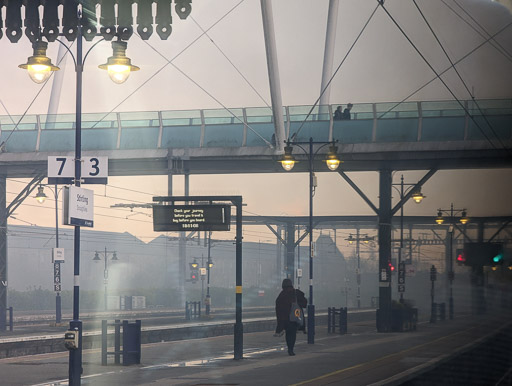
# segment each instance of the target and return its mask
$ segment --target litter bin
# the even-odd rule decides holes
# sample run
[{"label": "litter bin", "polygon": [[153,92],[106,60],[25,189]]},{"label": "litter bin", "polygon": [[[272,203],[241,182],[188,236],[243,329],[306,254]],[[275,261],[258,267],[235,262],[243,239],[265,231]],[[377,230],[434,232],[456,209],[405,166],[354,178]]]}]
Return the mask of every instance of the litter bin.
[{"label": "litter bin", "polygon": [[123,365],[126,366],[134,364],[140,364],[141,356],[141,321],[137,320],[133,323],[129,323],[126,319],[123,322]]}]

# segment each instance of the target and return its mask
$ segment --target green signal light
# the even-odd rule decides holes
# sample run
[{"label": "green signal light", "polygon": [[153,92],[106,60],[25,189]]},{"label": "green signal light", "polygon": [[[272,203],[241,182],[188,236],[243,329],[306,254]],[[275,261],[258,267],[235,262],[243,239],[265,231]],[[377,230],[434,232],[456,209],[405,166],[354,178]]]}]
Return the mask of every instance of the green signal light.
[{"label": "green signal light", "polygon": [[503,255],[504,254],[500,253],[493,258],[493,262],[497,263],[501,261],[503,259]]}]

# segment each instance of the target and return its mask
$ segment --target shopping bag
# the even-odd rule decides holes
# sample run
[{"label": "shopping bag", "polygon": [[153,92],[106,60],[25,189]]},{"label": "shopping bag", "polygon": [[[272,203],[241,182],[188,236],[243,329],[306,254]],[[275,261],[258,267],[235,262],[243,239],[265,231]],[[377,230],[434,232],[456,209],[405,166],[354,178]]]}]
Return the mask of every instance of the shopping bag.
[{"label": "shopping bag", "polygon": [[304,314],[302,309],[298,304],[297,302],[293,302],[291,306],[290,314],[289,318],[290,322],[295,322],[301,328],[304,324]]}]

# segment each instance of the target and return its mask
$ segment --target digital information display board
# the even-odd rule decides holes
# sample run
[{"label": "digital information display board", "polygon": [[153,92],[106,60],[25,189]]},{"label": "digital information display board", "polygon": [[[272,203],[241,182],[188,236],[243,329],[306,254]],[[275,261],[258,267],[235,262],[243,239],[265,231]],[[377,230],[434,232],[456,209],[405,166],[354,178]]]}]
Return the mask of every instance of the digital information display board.
[{"label": "digital information display board", "polygon": [[153,217],[154,231],[185,231],[190,230],[205,231],[227,231],[230,229],[231,211],[231,205],[153,205]]}]

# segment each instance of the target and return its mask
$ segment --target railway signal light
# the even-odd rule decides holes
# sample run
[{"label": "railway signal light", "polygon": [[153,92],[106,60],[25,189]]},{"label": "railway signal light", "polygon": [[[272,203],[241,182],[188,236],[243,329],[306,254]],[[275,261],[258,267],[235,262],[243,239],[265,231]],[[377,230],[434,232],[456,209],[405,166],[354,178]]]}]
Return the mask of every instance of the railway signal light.
[{"label": "railway signal light", "polygon": [[503,251],[500,251],[497,255],[493,257],[492,261],[496,264],[500,264],[503,263]]},{"label": "railway signal light", "polygon": [[430,280],[433,282],[437,280],[437,270],[435,266],[433,264],[432,267],[430,269]]},{"label": "railway signal light", "polygon": [[503,264],[504,256],[503,246],[501,243],[481,242],[477,242],[475,243],[465,243],[463,253],[465,259],[464,264],[475,267],[482,266],[493,266]]},{"label": "railway signal light", "polygon": [[456,259],[457,263],[461,264],[465,264],[466,262],[466,256],[463,249],[457,249],[456,252]]},{"label": "railway signal light", "polygon": [[195,283],[199,280],[199,265],[195,259],[192,263],[189,263],[190,271],[190,282]]}]

